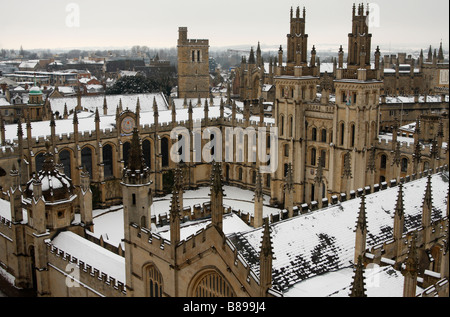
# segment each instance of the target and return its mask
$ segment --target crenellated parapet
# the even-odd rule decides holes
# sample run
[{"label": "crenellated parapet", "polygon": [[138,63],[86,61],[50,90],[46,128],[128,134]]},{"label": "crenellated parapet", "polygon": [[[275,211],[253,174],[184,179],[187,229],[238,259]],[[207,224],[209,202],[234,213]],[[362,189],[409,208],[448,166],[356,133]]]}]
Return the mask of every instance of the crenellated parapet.
[{"label": "crenellated parapet", "polygon": [[[48,265],[62,274],[69,278],[73,279],[73,283],[78,283],[80,287],[84,287],[98,296],[117,297],[126,296],[126,291],[124,283],[125,282],[119,281],[103,272],[99,269],[91,266],[91,265],[80,260],[68,253],[56,247],[50,242],[46,242],[46,245],[48,253]],[[69,264],[75,265],[78,269],[76,273],[72,270],[66,271],[66,269]]]}]

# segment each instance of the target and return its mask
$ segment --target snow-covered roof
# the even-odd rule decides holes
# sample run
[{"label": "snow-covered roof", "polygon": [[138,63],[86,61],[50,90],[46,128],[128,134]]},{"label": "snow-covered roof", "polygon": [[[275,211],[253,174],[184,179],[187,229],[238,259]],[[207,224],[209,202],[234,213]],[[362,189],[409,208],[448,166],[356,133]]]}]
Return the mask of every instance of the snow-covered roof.
[{"label": "snow-covered roof", "polygon": [[[386,103],[414,103],[415,96],[404,96],[392,97],[388,96],[387,98],[386,96]],[[435,103],[442,102],[441,100],[441,96],[439,95],[428,95],[425,101],[425,96],[419,96],[419,103],[426,103],[424,102],[431,103]],[[447,94],[445,97],[445,102],[449,102],[449,97]],[[380,97],[380,101],[381,103],[381,99]]]},{"label": "snow-covered roof", "polygon": [[[117,246],[124,237],[123,214],[123,206],[117,206],[104,210],[94,210],[94,231],[93,235],[98,237],[103,236],[103,239],[113,245]],[[251,190],[246,190],[230,186],[224,186],[224,205],[228,206],[237,211],[243,211],[253,215],[254,211],[254,205],[253,200],[254,194]],[[183,196],[183,207],[201,205],[210,201],[210,187],[203,187],[196,190],[186,190]],[[253,229],[245,224],[239,217],[233,215],[224,218],[224,234],[230,234],[240,232],[245,232]],[[161,197],[155,197],[153,203],[151,210],[152,216],[157,216],[169,213],[170,209],[171,194]],[[199,230],[206,227],[209,221],[197,221],[189,223],[181,229],[181,239],[185,238]],[[263,216],[267,217],[271,214],[279,213],[280,209],[274,208],[269,206],[269,201],[270,197],[264,196]],[[170,239],[169,227],[158,227],[156,232],[166,239]]]},{"label": "snow-covered roof", "polygon": [[70,231],[66,231],[58,234],[51,242],[51,244],[76,258],[108,275],[109,276],[114,278],[118,281],[125,283],[125,258],[114,253]]},{"label": "snow-covered roof", "polygon": [[1,97],[0,100],[0,106],[11,106],[11,105],[6,99],[6,98]]},{"label": "snow-covered roof", "polygon": [[[333,206],[276,223],[271,225],[273,249],[274,253],[273,270],[273,284],[275,288],[284,291],[309,278],[350,266],[354,256],[355,240],[355,235],[354,231],[360,206],[360,199],[354,199]],[[390,188],[385,190],[366,196],[366,209],[368,225],[367,244],[368,248],[392,238],[394,222],[393,218],[398,188]],[[405,227],[407,231],[417,228],[421,226],[422,201],[424,196],[427,178],[404,184]],[[436,220],[446,216],[446,198],[449,183],[439,174],[432,175],[433,205],[432,219]],[[262,228],[242,234],[240,239],[246,241],[258,255],[261,242]],[[252,269],[258,271],[257,265],[253,265]]]},{"label": "snow-covered roof", "polygon": [[[158,110],[162,111],[169,109],[166,99],[162,93],[147,93],[145,94],[113,95],[83,96],[81,98],[81,103],[82,107],[94,112],[98,108],[100,113],[103,113],[104,98],[106,98],[108,109],[107,115],[115,115],[117,106],[118,106],[121,99],[123,111],[127,108],[132,111],[135,111],[138,98],[139,99],[141,112],[153,111],[153,99],[155,98],[158,106]],[[50,104],[53,112],[58,111],[61,115],[64,111],[64,105],[67,104],[67,108],[69,112],[77,107],[78,100],[76,96],[71,97],[57,98],[50,98]]]},{"label": "snow-covered roof", "polygon": [[[296,285],[283,294],[286,297],[348,297],[351,291],[351,283],[353,282],[354,272],[353,268],[345,268],[340,270],[314,277]],[[376,266],[371,267],[367,267],[364,271],[366,295],[369,297],[403,297],[404,279],[403,274],[389,266],[382,267]],[[423,289],[417,285],[416,294],[422,293]]]},{"label": "snow-covered roof", "polygon": [[36,66],[39,62],[39,60],[28,60],[30,61],[25,61],[20,64],[19,67],[20,68],[35,68]]}]

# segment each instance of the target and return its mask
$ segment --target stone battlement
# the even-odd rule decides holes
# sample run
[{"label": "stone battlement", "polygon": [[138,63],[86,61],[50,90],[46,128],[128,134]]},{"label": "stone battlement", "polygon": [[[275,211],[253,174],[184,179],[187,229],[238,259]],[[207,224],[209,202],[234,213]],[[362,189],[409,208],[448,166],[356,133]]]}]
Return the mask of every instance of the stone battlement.
[{"label": "stone battlement", "polygon": [[46,246],[48,251],[48,255],[49,265],[61,272],[66,274],[71,277],[73,277],[70,273],[65,271],[67,264],[75,264],[79,269],[79,281],[74,281],[78,283],[88,285],[96,290],[95,293],[99,292],[101,296],[126,296],[126,291],[124,283],[125,282],[119,281],[96,268],[80,260],[68,253],[52,245],[51,242],[46,242]]}]

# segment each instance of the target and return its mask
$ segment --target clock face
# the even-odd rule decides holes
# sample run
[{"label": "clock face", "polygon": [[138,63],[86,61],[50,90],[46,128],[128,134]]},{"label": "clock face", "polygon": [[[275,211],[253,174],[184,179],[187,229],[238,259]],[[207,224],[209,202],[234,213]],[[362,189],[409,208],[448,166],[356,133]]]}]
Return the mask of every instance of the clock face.
[{"label": "clock face", "polygon": [[123,133],[128,134],[132,132],[135,127],[135,120],[131,117],[127,116],[122,120],[121,127]]}]

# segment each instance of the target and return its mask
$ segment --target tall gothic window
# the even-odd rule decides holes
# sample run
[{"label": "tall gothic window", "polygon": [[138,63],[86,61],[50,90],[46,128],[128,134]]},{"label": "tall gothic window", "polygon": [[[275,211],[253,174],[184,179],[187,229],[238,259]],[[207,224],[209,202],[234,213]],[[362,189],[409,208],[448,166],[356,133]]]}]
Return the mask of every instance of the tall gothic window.
[{"label": "tall gothic window", "polygon": [[316,141],[317,139],[317,130],[316,128],[312,128],[312,141]]},{"label": "tall gothic window", "polygon": [[341,123],[340,128],[340,145],[342,146],[344,145],[345,129],[345,123]]},{"label": "tall gothic window", "polygon": [[125,142],[123,145],[122,153],[123,155],[124,167],[128,167],[129,158],[129,154],[130,152],[131,146],[130,142]]},{"label": "tall gothic window", "polygon": [[315,166],[316,162],[316,150],[317,149],[313,148],[311,150],[311,165]]},{"label": "tall gothic window", "polygon": [[356,135],[355,126],[356,125],[352,124],[351,129],[351,147],[354,147],[355,145],[355,141]]},{"label": "tall gothic window", "polygon": [[408,159],[406,158],[402,158],[401,163],[401,172],[402,172],[406,173],[408,168]]},{"label": "tall gothic window", "polygon": [[148,296],[151,297],[162,297],[163,289],[163,285],[162,276],[160,272],[158,271],[156,267],[152,266],[151,266],[147,269],[147,273],[148,279],[147,281],[148,285]]},{"label": "tall gothic window", "polygon": [[59,153],[59,160],[62,165],[63,163],[64,170],[64,174],[71,178],[71,161],[70,154],[68,150],[64,150]]},{"label": "tall gothic window", "polygon": [[36,155],[35,159],[36,173],[38,173],[42,170],[44,159],[44,153],[38,153],[40,154]]},{"label": "tall gothic window", "polygon": [[104,179],[113,177],[113,155],[112,146],[108,144],[104,146],[103,147],[103,156],[104,172],[104,176],[106,178]]},{"label": "tall gothic window", "polygon": [[92,166],[92,151],[90,147],[86,147],[82,149],[81,154],[82,167],[86,168],[86,169],[89,173],[91,180],[93,175]]},{"label": "tall gothic window", "polygon": [[381,158],[380,169],[386,169],[387,163],[387,159],[386,155],[382,155]]},{"label": "tall gothic window", "polygon": [[321,134],[321,142],[327,142],[327,131],[326,129],[322,129]]},{"label": "tall gothic window", "polygon": [[151,144],[149,140],[145,140],[142,142],[143,154],[146,166],[150,169],[151,169]]},{"label": "tall gothic window", "polygon": [[161,139],[161,148],[162,162],[162,166],[164,167],[168,167],[169,165],[169,142],[167,138],[165,137]]}]

